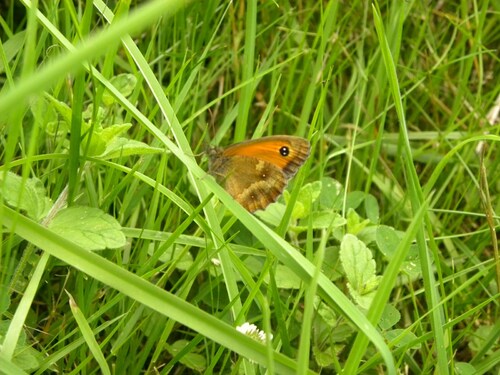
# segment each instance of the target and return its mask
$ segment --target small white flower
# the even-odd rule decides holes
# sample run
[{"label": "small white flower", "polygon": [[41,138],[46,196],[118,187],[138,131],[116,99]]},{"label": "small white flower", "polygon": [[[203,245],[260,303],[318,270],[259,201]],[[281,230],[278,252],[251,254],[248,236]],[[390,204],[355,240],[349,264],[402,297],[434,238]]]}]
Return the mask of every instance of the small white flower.
[{"label": "small white flower", "polygon": [[[246,322],[242,325],[236,327],[237,330],[242,333],[254,339],[263,343],[266,343],[266,333],[263,331],[258,329],[256,325]],[[273,337],[273,336],[270,332],[267,336],[271,341]]]},{"label": "small white flower", "polygon": [[211,261],[213,265],[217,267],[221,265],[221,261],[220,260],[216,258],[212,258]]}]

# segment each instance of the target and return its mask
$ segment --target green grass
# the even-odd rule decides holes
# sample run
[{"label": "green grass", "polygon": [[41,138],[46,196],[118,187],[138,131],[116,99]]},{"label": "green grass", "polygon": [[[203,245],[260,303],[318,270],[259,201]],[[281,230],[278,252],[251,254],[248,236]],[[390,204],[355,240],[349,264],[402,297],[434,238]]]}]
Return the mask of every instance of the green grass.
[{"label": "green grass", "polygon": [[[500,261],[498,251],[500,167],[498,149],[500,7],[491,1],[428,4],[413,2],[205,2],[152,1],[109,9],[110,2],[39,2],[36,10],[28,0],[0,4],[0,220],[3,229],[0,251],[0,371],[8,374],[39,373],[230,373],[383,373],[496,374],[500,369]],[[300,135],[311,140],[312,154],[277,204],[253,215],[244,210],[207,173],[206,148],[272,134]],[[245,321],[272,335],[265,341],[236,331]]]}]

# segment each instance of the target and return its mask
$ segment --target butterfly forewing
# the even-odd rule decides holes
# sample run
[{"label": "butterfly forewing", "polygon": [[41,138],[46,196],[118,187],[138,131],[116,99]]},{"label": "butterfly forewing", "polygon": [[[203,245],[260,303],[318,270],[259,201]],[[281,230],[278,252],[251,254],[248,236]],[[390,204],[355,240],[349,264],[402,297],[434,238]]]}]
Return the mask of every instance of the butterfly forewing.
[{"label": "butterfly forewing", "polygon": [[228,192],[235,199],[250,212],[263,209],[276,200],[282,193],[289,179],[293,177],[309,155],[310,145],[307,140],[299,137],[285,136],[272,136],[236,144],[224,149],[213,149],[209,151],[210,166],[209,171]]}]

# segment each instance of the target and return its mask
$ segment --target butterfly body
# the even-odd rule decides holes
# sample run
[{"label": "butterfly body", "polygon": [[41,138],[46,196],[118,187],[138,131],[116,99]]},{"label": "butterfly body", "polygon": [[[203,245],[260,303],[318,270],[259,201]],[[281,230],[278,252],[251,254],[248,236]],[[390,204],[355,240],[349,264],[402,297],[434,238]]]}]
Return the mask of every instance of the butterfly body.
[{"label": "butterfly body", "polygon": [[297,172],[309,155],[310,149],[309,141],[303,138],[292,136],[271,136],[235,144],[223,149],[219,148],[211,149],[208,154],[209,158],[209,171],[234,199],[238,201],[243,207],[252,212],[263,209],[276,200],[282,193],[288,182]]}]

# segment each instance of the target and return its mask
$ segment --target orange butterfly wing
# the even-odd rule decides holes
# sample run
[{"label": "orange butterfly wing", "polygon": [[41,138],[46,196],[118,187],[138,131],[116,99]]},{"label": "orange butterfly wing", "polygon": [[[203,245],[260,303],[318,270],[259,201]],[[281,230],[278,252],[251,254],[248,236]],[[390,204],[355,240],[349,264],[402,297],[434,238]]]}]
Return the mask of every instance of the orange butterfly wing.
[{"label": "orange butterfly wing", "polygon": [[294,176],[300,167],[309,156],[310,149],[310,145],[309,141],[301,137],[289,136],[271,136],[243,142],[230,146],[223,150],[222,154],[226,157],[237,156],[244,156],[254,158],[268,162],[280,168],[288,179]]},{"label": "orange butterfly wing", "polygon": [[210,173],[215,176],[219,183],[244,207],[251,212],[264,208],[278,198],[282,193],[288,182],[295,174],[308,157],[310,150],[310,144],[306,139],[290,136],[271,136],[236,144],[223,149],[213,149],[209,151],[210,167]]}]

